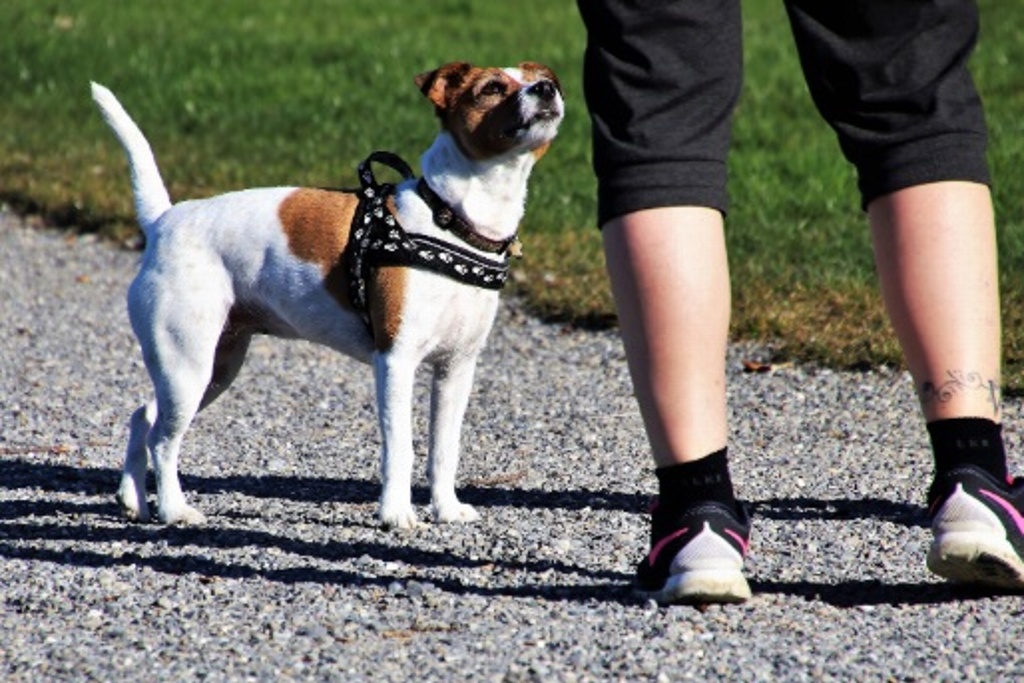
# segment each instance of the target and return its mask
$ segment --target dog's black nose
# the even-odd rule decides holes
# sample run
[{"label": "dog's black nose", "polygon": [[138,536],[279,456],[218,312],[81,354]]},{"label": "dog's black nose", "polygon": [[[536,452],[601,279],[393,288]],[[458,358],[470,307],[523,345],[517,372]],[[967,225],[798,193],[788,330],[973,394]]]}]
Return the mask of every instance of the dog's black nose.
[{"label": "dog's black nose", "polygon": [[557,91],[553,83],[548,80],[541,80],[529,86],[527,92],[536,96],[543,101],[549,101],[553,100]]}]

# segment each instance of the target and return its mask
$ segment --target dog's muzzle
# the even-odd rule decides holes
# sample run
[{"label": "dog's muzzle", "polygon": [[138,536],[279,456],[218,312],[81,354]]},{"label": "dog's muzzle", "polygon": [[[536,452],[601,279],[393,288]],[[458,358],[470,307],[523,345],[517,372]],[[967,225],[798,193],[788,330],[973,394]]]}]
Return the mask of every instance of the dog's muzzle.
[{"label": "dog's muzzle", "polygon": [[559,92],[554,83],[548,80],[540,80],[523,89],[519,95],[521,120],[514,125],[509,127],[502,131],[502,135],[507,138],[515,138],[523,134],[536,124],[557,121],[562,115],[562,111],[559,101]]}]

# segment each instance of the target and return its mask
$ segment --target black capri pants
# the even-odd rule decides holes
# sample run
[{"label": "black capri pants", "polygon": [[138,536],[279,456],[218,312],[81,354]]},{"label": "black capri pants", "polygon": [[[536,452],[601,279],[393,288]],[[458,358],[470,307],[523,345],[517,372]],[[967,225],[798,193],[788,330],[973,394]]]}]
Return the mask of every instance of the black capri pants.
[{"label": "black capri pants", "polygon": [[[741,0],[577,0],[589,36],[584,61],[584,90],[591,116],[600,226],[617,216],[637,210],[666,206],[706,206],[725,212],[728,207],[726,159],[730,141],[732,115],[742,84]],[[863,207],[879,197],[910,186],[949,179],[989,183],[986,155],[987,134],[981,102],[967,67],[980,28],[975,0],[785,0],[804,75],[816,107],[836,132],[843,155],[856,167]]]}]

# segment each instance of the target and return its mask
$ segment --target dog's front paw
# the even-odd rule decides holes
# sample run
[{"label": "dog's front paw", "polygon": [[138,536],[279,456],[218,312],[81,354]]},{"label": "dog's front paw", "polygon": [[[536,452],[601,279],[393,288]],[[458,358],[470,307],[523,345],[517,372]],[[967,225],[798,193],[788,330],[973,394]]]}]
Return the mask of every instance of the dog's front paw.
[{"label": "dog's front paw", "polygon": [[411,505],[394,505],[382,504],[379,513],[379,519],[386,528],[393,529],[411,529],[416,527],[419,523],[416,513]]},{"label": "dog's front paw", "polygon": [[205,524],[207,520],[204,514],[197,509],[189,505],[185,504],[168,510],[161,508],[159,512],[160,521],[168,525],[195,526],[200,526]]},{"label": "dog's front paw", "polygon": [[480,516],[473,506],[455,501],[451,503],[441,504],[435,503],[433,508],[435,520],[440,523],[470,523],[479,520]]}]

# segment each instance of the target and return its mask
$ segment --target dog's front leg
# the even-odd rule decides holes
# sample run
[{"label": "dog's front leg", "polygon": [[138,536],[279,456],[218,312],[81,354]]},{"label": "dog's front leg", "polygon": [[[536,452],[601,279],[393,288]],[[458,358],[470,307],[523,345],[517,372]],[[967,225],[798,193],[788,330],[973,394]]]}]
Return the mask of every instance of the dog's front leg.
[{"label": "dog's front leg", "polygon": [[471,392],[476,362],[476,355],[463,357],[451,364],[435,366],[431,403],[431,443],[428,467],[434,517],[439,522],[473,522],[480,516],[473,507],[458,500],[455,487],[459,459],[461,427]]},{"label": "dog's front leg", "polygon": [[414,459],[412,431],[412,403],[415,371],[418,364],[392,352],[380,352],[374,355],[374,363],[379,421],[382,438],[381,465],[382,492],[380,502],[379,517],[385,526],[397,528],[411,528],[418,524],[411,497],[411,482]]}]

